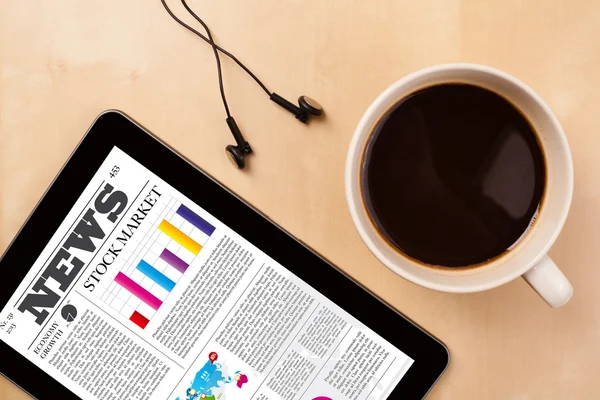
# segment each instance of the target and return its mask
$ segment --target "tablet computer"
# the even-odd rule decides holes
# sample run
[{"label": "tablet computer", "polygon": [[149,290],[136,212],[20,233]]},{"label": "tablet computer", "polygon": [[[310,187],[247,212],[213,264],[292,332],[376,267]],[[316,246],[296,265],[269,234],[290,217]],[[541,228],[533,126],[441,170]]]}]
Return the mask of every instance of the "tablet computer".
[{"label": "tablet computer", "polygon": [[353,400],[395,398],[422,399],[447,367],[449,356],[444,345],[368,291],[120,112],[108,111],[98,117],[0,260],[0,372],[32,395],[41,399],[84,399],[275,400],[282,399]]}]

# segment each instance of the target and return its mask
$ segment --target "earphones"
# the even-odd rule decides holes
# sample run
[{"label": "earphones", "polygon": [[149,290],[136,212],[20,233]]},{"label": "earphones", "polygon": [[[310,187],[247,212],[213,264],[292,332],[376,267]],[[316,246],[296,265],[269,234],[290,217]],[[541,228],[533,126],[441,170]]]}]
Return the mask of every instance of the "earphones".
[{"label": "earphones", "polygon": [[213,39],[210,30],[203,20],[187,5],[186,0],[181,0],[181,2],[190,15],[192,15],[202,26],[206,32],[206,36],[190,26],[177,17],[170,9],[167,5],[165,0],[161,0],[165,9],[174,20],[187,29],[211,45],[216,60],[220,93],[227,117],[226,122],[235,140],[236,144],[226,146],[225,151],[233,165],[240,169],[244,169],[246,165],[246,157],[253,152],[251,146],[244,138],[235,120],[231,115],[226,98],[223,82],[219,52],[227,56],[231,59],[251,77],[267,94],[272,101],[293,114],[301,122],[307,124],[312,116],[317,117],[323,115],[323,109],[318,102],[307,96],[299,96],[297,106],[276,93],[272,92],[240,61],[235,56],[216,44]]}]

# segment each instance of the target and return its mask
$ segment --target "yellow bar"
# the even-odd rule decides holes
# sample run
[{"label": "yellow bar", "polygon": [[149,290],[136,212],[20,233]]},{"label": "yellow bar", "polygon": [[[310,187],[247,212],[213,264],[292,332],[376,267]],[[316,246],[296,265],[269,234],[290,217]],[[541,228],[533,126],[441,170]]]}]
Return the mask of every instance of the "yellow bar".
[{"label": "yellow bar", "polygon": [[164,219],[157,228],[166,234],[178,243],[194,254],[197,255],[202,248],[202,246]]}]

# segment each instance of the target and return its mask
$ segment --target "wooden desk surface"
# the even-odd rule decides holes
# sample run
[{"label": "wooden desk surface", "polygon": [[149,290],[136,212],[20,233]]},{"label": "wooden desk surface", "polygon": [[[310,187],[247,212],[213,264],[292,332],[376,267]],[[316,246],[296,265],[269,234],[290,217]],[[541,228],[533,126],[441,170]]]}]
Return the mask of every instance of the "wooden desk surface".
[{"label": "wooden desk surface", "polygon": [[[283,226],[448,344],[452,354],[452,365],[428,398],[435,399],[593,399],[600,394],[600,302],[598,252],[600,237],[600,3],[594,0],[416,0],[240,0],[218,1],[188,0],[210,25],[217,41],[249,65],[275,91],[291,99],[305,93],[324,104],[328,117],[307,127],[271,103],[257,86],[228,59],[222,60],[231,110],[256,152],[244,174],[231,167],[222,149],[231,142],[218,92],[214,60],[210,48],[170,19],[158,0],[0,1],[0,251],[5,248],[94,118],[106,108],[122,109]],[[573,208],[564,230],[550,253],[576,288],[572,301],[562,309],[550,310],[521,279],[486,293],[459,295],[439,293],[416,286],[393,274],[370,253],[355,231],[345,203],[343,177],[347,147],[360,116],[377,94],[405,74],[433,64],[459,61],[481,63],[502,69],[527,82],[549,103],[564,126],[573,150],[576,176]],[[0,382],[0,398],[20,400],[28,397],[4,380]],[[170,0],[176,10],[183,10],[178,1]]]}]

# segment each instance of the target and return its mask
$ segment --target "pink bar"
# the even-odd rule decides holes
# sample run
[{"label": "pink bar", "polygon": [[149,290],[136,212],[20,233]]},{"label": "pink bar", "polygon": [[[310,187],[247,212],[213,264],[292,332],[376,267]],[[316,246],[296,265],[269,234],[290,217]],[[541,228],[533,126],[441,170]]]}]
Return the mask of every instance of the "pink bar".
[{"label": "pink bar", "polygon": [[114,281],[120,285],[138,298],[149,306],[156,310],[162,305],[162,301],[153,295],[141,286],[132,280],[127,276],[120,272],[119,272],[115,278]]}]

